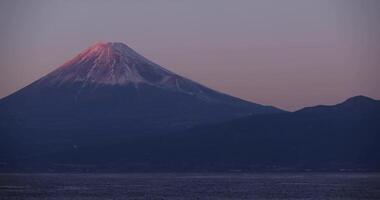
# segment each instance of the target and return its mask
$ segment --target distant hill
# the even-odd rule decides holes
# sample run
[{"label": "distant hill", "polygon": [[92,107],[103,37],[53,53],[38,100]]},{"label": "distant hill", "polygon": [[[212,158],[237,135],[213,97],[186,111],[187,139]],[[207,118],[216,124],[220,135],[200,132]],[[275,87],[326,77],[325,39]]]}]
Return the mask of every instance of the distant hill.
[{"label": "distant hill", "polygon": [[262,116],[255,116],[247,117],[220,124],[196,128],[181,134],[183,143],[168,140],[167,147],[171,143],[181,143],[181,146],[168,150],[164,154],[181,151],[180,159],[184,158],[203,163],[208,166],[212,166],[218,163],[225,167],[243,169],[253,169],[294,170],[304,169],[325,170],[341,170],[380,169],[380,101],[361,96],[357,96],[349,99],[342,103],[332,106],[319,106],[308,108],[292,113],[285,113]]}]

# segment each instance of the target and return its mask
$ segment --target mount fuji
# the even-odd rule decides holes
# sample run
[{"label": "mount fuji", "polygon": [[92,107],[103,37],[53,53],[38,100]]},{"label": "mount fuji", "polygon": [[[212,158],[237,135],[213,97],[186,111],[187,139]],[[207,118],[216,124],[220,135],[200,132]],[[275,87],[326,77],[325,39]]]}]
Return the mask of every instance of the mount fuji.
[{"label": "mount fuji", "polygon": [[3,132],[10,134],[24,132],[40,134],[65,133],[67,137],[70,134],[105,133],[136,134],[178,130],[205,123],[214,123],[254,114],[266,114],[284,112],[274,107],[256,104],[218,92],[172,72],[150,61],[123,43],[113,43],[98,43],[86,49],[71,60],[47,75],[11,95],[0,100],[0,119]]}]

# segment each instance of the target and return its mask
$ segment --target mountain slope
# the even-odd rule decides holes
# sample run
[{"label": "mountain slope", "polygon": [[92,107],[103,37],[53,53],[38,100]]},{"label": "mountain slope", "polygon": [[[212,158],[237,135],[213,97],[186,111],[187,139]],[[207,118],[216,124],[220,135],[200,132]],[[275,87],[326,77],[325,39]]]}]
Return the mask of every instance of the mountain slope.
[{"label": "mountain slope", "polygon": [[1,100],[2,122],[10,118],[16,120],[20,123],[40,123],[32,127],[47,126],[69,129],[80,129],[84,127],[105,128],[110,132],[114,126],[129,132],[146,131],[161,129],[184,128],[199,124],[226,120],[251,114],[273,113],[282,111],[273,107],[261,105],[249,102],[215,91],[167,70],[143,57],[124,44],[120,43],[98,43],[85,50],[73,59],[49,74],[17,92]]}]

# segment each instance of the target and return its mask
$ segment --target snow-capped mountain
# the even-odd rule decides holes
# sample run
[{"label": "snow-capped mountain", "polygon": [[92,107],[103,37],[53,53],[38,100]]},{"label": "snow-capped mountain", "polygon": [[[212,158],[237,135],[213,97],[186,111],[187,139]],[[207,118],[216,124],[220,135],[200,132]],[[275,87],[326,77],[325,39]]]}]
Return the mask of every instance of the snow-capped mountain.
[{"label": "snow-capped mountain", "polygon": [[146,130],[150,132],[160,130],[169,130],[188,127],[204,123],[221,121],[253,114],[263,114],[281,112],[280,110],[270,106],[264,106],[246,101],[215,91],[174,73],[148,60],[123,43],[98,43],[85,50],[68,62],[30,85],[5,98],[0,101],[0,106],[2,121],[8,124],[7,120],[12,120],[26,127],[31,126],[42,132],[66,129],[75,132],[87,132],[91,130],[97,132],[105,131],[110,132],[142,132]]},{"label": "snow-capped mountain", "polygon": [[98,43],[88,48],[71,60],[43,78],[38,82],[43,85],[53,85],[57,86],[61,85],[78,84],[82,87],[91,86],[133,86],[138,90],[139,86],[146,85],[196,96],[205,100],[219,100],[212,97],[211,90],[195,82],[180,76],[148,60],[123,43],[110,43]]},{"label": "snow-capped mountain", "polygon": [[181,91],[179,84],[180,78],[175,74],[148,60],[123,43],[97,43],[82,52],[74,58],[44,78],[54,83],[62,84],[67,83],[79,82],[84,85],[90,84],[111,85],[126,85],[133,84],[136,88],[140,84],[145,84],[167,88],[174,88]]}]

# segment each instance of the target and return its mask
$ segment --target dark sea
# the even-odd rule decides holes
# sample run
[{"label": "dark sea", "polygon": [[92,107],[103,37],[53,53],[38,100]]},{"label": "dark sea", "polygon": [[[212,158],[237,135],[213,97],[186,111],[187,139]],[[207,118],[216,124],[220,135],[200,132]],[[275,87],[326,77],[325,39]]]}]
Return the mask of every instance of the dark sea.
[{"label": "dark sea", "polygon": [[246,199],[265,200],[272,199],[281,200],[285,199],[294,200],[371,200],[380,199],[380,174],[372,173],[275,173],[253,174],[161,174],[156,174],[0,174],[0,200],[33,200],[37,199],[50,200],[77,200],[144,199],[178,199],[182,200],[205,199],[215,200],[228,199]]}]

